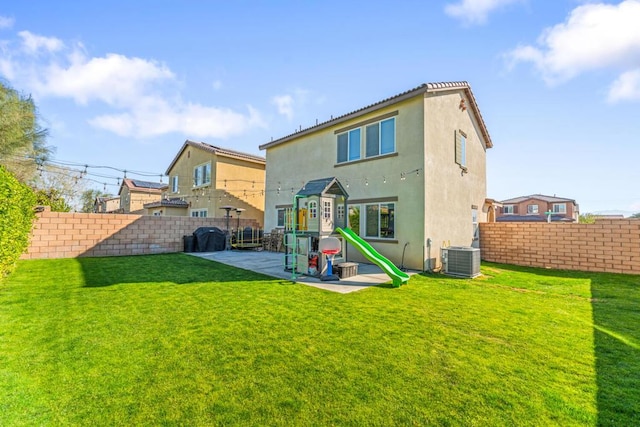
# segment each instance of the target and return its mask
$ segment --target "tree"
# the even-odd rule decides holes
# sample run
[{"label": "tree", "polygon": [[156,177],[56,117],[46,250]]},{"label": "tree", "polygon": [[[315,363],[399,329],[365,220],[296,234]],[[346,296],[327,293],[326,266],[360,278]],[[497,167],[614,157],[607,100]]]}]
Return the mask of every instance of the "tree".
[{"label": "tree", "polygon": [[629,218],[640,219],[640,212],[636,213],[630,216],[632,217]]},{"label": "tree", "polygon": [[590,224],[595,223],[596,218],[594,214],[590,213],[586,213],[584,214],[580,214],[579,217],[579,223]]},{"label": "tree", "polygon": [[51,206],[52,211],[60,211],[65,212],[73,210],[79,211],[82,205],[81,196],[86,188],[87,182],[83,178],[84,174],[76,170],[50,164],[46,164],[38,168],[39,172],[34,178],[31,183],[36,193],[41,195],[39,203]]},{"label": "tree", "polygon": [[31,96],[25,96],[0,80],[0,164],[4,165],[20,180],[25,182],[35,175],[37,166],[49,158],[53,149],[45,144],[49,131],[41,126],[36,106]]},{"label": "tree", "polygon": [[101,197],[111,197],[111,195],[105,193],[95,189],[90,189],[84,191],[80,197],[82,206],[80,211],[83,212],[90,213],[94,211],[94,205],[96,198]]},{"label": "tree", "polygon": [[68,212],[72,209],[63,196],[60,191],[54,188],[49,188],[47,189],[41,189],[35,190],[36,200],[38,205],[50,206],[52,212]]}]

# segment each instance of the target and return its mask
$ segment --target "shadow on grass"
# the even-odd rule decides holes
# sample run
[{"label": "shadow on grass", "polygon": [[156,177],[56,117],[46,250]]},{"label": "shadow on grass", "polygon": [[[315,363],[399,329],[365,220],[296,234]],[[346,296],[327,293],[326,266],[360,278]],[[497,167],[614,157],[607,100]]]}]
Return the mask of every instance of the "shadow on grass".
[{"label": "shadow on grass", "polygon": [[232,282],[271,281],[275,279],[262,274],[236,268],[216,262],[182,254],[160,254],[158,255],[143,255],[116,257],[83,257],[78,259],[83,271],[85,287],[102,287],[122,284],[145,283],[167,283],[184,284],[210,282]]},{"label": "shadow on grass", "polygon": [[597,275],[592,278],[591,283],[597,380],[597,389],[598,425],[605,426],[640,426],[640,276],[612,275]]},{"label": "shadow on grass", "polygon": [[488,263],[482,263],[489,275],[493,269],[551,277],[589,280],[593,323],[594,348],[597,391],[596,400],[599,426],[640,426],[640,275],[634,275],[557,270]]}]

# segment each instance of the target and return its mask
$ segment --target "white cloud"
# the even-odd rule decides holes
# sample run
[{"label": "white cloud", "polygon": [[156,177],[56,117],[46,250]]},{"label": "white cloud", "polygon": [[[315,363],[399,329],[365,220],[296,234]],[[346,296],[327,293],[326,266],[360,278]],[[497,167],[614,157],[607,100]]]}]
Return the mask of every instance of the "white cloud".
[{"label": "white cloud", "polygon": [[[640,26],[636,23],[640,22],[640,0],[626,0],[616,5],[597,3],[578,6],[571,12],[565,22],[544,30],[537,42],[537,46],[528,45],[520,46],[508,53],[511,66],[521,62],[532,63],[548,84],[556,84],[570,79],[584,72],[600,69],[611,69],[624,72],[619,79],[624,81],[614,83],[610,89],[616,90],[634,78],[624,75],[635,68],[640,60]],[[622,93],[609,93],[609,99],[623,99]]]},{"label": "white cloud", "polygon": [[520,2],[523,0],[462,0],[458,3],[450,4],[445,5],[445,13],[450,16],[459,19],[468,25],[478,24],[482,24],[486,22],[489,14],[495,10],[511,4]]},{"label": "white cloud", "polygon": [[225,108],[212,107],[190,103],[182,105],[171,104],[159,98],[150,97],[125,113],[101,115],[92,119],[89,123],[98,128],[104,129],[125,137],[148,138],[174,132],[178,132],[200,138],[225,138],[243,133],[250,128],[265,125],[259,112],[250,106],[247,107],[248,112],[244,114]]},{"label": "white cloud", "polygon": [[37,35],[27,31],[22,31],[17,34],[22,38],[23,49],[30,54],[36,54],[38,51],[43,50],[50,53],[58,51],[64,48],[64,44],[61,40],[54,37],[46,37]]},{"label": "white cloud", "polygon": [[0,17],[0,29],[12,28],[10,27],[12,27],[14,23],[14,19],[9,17],[1,16]]},{"label": "white cloud", "polygon": [[109,54],[104,57],[87,58],[82,53],[75,51],[66,64],[53,63],[46,67],[38,78],[32,84],[39,94],[43,95],[73,98],[78,104],[85,104],[95,100],[104,102],[112,106],[127,107],[138,102],[137,98],[141,96],[155,83],[162,81],[172,81],[175,77],[168,67],[160,63],[139,58],[131,58],[116,54]]},{"label": "white cloud", "polygon": [[290,120],[292,119],[294,114],[293,110],[294,100],[293,96],[289,95],[280,95],[272,97],[272,103],[277,107],[278,113],[284,115]]},{"label": "white cloud", "polygon": [[640,100],[640,69],[634,70],[622,73],[613,83],[610,88],[608,96],[608,101],[614,103],[620,101],[635,101]]},{"label": "white cloud", "polygon": [[[175,75],[167,65],[153,60],[111,53],[100,57],[91,57],[81,44],[68,46],[57,38],[37,36],[27,31],[18,33],[22,41],[16,49],[9,45],[4,47],[4,55],[0,59],[0,73],[17,85],[39,97],[70,98],[80,105],[91,107],[97,104],[110,110],[89,120],[90,125],[127,137],[147,138],[177,132],[200,138],[224,138],[243,133],[254,127],[266,126],[259,112],[250,106],[244,111],[236,111],[223,107],[206,105],[181,100],[180,85]],[[221,82],[213,82],[214,89],[221,87]],[[33,54],[40,52],[50,53],[45,57]]]}]

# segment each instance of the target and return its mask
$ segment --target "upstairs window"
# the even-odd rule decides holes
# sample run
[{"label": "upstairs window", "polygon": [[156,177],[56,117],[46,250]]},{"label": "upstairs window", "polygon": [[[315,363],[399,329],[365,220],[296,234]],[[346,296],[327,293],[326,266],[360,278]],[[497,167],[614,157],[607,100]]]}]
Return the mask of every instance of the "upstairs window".
[{"label": "upstairs window", "polygon": [[565,214],[566,212],[566,204],[564,203],[555,203],[557,204],[553,204],[553,208],[552,212],[555,213]]},{"label": "upstairs window", "polygon": [[465,133],[459,130],[455,132],[455,161],[461,168],[466,169],[466,141],[467,137]]},{"label": "upstairs window", "polygon": [[178,180],[178,176],[172,176],[171,179],[171,189],[172,193],[178,193],[179,191]]},{"label": "upstairs window", "polygon": [[395,150],[395,118],[391,118],[386,120],[366,126],[365,135],[365,153],[366,157],[372,157],[385,154],[393,153]]},{"label": "upstairs window", "polygon": [[338,142],[337,146],[338,150],[337,162],[340,163],[349,161],[358,160],[361,158],[360,148],[361,142],[361,130],[358,128],[338,135]]},{"label": "upstairs window", "polygon": [[515,209],[514,205],[504,205],[503,208],[503,213],[506,214],[513,214],[515,213]]},{"label": "upstairs window", "polygon": [[196,166],[194,169],[194,173],[193,178],[194,186],[200,186],[207,185],[211,183],[211,162]]},{"label": "upstairs window", "polygon": [[527,213],[530,214],[538,214],[539,212],[539,208],[537,204],[531,204],[527,206]]},{"label": "upstairs window", "polygon": [[341,163],[363,159],[363,149],[364,151],[364,158],[371,158],[396,152],[395,117],[384,119],[385,120],[364,122],[361,126],[344,132],[337,135],[337,163]]}]

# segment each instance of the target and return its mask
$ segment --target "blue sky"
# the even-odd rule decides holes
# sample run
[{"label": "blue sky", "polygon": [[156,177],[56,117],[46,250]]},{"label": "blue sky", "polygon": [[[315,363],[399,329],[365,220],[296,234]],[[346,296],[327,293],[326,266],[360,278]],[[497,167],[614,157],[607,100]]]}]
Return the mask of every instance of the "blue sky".
[{"label": "blue sky", "polygon": [[[537,193],[577,199],[583,213],[609,211],[640,212],[640,142],[640,0],[611,1],[541,0],[461,0],[388,2],[198,1],[113,1],[105,2],[5,2],[0,7],[0,77],[19,90],[32,95],[51,134],[49,143],[57,148],[54,158],[62,162],[94,165],[163,174],[186,138],[260,155],[259,145],[294,131],[362,107],[428,82],[469,81],[495,145],[488,152],[488,196],[498,200]],[[95,177],[115,194],[118,171],[88,169],[111,177]]]}]

